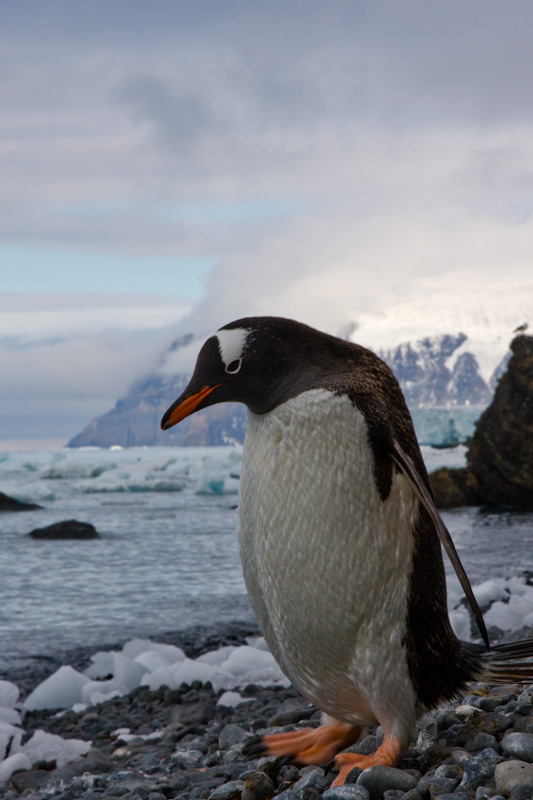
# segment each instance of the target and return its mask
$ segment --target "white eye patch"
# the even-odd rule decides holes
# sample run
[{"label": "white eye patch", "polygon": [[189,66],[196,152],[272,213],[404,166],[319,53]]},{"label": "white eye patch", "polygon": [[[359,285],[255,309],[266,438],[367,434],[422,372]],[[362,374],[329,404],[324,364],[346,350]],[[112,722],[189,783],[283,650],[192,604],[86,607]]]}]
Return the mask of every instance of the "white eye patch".
[{"label": "white eye patch", "polygon": [[226,370],[229,374],[236,374],[240,369],[247,339],[250,332],[249,329],[236,328],[236,329],[219,330],[216,334],[218,342],[220,354]]}]

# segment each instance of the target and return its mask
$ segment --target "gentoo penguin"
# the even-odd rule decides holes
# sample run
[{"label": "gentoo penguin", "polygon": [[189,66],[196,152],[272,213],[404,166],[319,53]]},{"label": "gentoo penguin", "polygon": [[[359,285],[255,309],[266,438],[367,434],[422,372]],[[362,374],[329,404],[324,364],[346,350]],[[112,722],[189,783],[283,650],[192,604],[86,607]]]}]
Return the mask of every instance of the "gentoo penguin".
[{"label": "gentoo penguin", "polygon": [[[163,417],[162,426],[166,430],[195,411],[223,401],[243,402],[248,409],[240,494],[240,550],[247,589],[265,639],[284,672],[304,696],[323,712],[322,726],[263,737],[262,752],[291,756],[303,764],[323,763],[357,740],[366,726],[381,724],[385,740],[371,756],[345,752],[335,757],[339,773],[334,785],[342,785],[353,766],[396,765],[408,746],[418,714],[456,696],[470,680],[533,682],[533,665],[519,660],[533,655],[533,640],[490,649],[483,619],[447,531],[434,505],[430,485],[408,410],[400,388],[389,367],[371,351],[289,319],[253,316],[226,324],[203,344],[190,384]],[[441,542],[452,559],[478,623],[485,645],[461,642],[455,635],[448,619]]]}]

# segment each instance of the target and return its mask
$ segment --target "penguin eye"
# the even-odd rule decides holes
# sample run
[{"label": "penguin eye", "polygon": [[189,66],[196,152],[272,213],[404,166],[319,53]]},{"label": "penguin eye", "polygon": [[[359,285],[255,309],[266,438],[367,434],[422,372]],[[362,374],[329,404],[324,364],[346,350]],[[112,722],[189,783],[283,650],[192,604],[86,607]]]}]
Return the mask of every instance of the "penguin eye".
[{"label": "penguin eye", "polygon": [[242,358],[233,361],[228,365],[225,368],[226,373],[231,374],[235,374],[239,372],[241,368],[242,362]]}]

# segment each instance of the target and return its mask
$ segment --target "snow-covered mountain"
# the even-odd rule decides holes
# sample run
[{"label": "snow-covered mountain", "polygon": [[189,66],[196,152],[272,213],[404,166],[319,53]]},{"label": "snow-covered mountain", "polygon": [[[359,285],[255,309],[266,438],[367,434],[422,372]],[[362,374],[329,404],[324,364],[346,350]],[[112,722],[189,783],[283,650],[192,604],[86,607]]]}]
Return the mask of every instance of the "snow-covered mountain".
[{"label": "snow-covered mountain", "polygon": [[[530,285],[516,287],[499,284],[490,292],[480,292],[480,287],[462,287],[460,296],[431,290],[431,284],[415,297],[400,298],[380,308],[362,312],[333,332],[376,351],[391,367],[399,381],[413,414],[419,437],[423,443],[441,444],[455,437],[460,440],[471,434],[476,417],[490,401],[498,379],[505,370],[514,331],[528,322],[528,315],[533,315],[533,278]],[[223,404],[198,413],[170,432],[162,433],[158,427],[162,414],[181,392],[203,339],[191,333],[180,337],[163,356],[156,372],[134,385],[110,412],[95,420],[69,442],[69,446],[110,445],[215,444],[244,440],[245,416],[243,407]]]}]

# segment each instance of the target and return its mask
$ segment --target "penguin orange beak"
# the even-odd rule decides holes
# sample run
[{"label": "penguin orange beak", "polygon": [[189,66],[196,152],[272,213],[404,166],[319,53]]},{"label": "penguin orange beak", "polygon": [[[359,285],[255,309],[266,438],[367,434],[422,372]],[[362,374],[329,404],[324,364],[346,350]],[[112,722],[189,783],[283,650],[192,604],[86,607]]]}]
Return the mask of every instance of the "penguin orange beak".
[{"label": "penguin orange beak", "polygon": [[213,386],[205,386],[198,392],[185,399],[181,402],[174,406],[171,406],[164,416],[161,422],[161,429],[166,430],[175,425],[194,412],[198,406],[212,391],[220,386],[220,384]]}]

